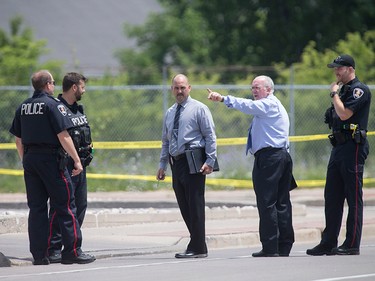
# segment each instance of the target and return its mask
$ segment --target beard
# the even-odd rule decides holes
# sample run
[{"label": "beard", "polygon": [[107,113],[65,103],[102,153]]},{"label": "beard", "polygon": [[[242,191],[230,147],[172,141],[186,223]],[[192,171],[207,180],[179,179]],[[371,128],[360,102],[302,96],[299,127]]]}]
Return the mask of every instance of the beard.
[{"label": "beard", "polygon": [[80,101],[82,96],[82,93],[77,90],[74,95],[75,95],[76,101]]}]

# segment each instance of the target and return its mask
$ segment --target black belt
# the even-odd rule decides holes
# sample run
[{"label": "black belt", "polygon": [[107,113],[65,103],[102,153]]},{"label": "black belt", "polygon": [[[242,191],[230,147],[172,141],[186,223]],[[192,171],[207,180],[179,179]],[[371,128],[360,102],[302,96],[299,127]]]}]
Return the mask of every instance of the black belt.
[{"label": "black belt", "polygon": [[29,146],[25,145],[24,148],[24,153],[52,153],[50,154],[58,153],[59,147],[55,147],[33,146]]},{"label": "black belt", "polygon": [[180,160],[184,158],[186,158],[186,154],[185,153],[181,153],[183,154],[180,154],[176,156],[171,156],[174,161],[176,161]]},{"label": "black belt", "polygon": [[264,148],[263,148],[257,151],[257,153],[256,151],[254,155],[255,157],[259,156],[259,154],[267,151],[274,150],[280,150],[284,148],[267,147],[266,147]]}]

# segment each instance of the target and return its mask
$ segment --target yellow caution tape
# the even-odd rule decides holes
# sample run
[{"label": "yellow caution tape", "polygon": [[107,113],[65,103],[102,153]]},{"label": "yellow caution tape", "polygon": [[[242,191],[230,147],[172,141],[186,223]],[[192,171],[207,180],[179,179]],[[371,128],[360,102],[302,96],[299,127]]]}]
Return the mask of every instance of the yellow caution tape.
[{"label": "yellow caution tape", "polygon": [[8,150],[9,149],[16,149],[16,147],[15,143],[0,143],[0,149]]},{"label": "yellow caution tape", "polygon": [[[161,148],[161,141],[135,141],[133,142],[94,142],[94,149],[157,149]],[[318,134],[314,135],[290,136],[289,138],[290,142],[314,141],[321,140],[328,140],[328,134]],[[243,137],[241,138],[223,138],[217,139],[217,145],[220,146],[239,145],[243,145],[247,143],[247,138]],[[6,150],[7,149],[16,149],[15,143],[0,143],[0,149]],[[368,136],[375,135],[375,131],[366,133]]]},{"label": "yellow caution tape", "polygon": [[[135,180],[142,181],[157,182],[155,175],[140,175],[118,174],[97,174],[87,173],[87,178],[92,179],[99,179],[122,180]],[[242,180],[236,179],[211,178],[208,176],[205,183],[209,186],[229,186],[238,189],[254,188],[251,179]],[[323,187],[325,184],[325,180],[298,180],[296,184],[300,187]],[[23,170],[0,169],[0,175],[23,176]],[[363,180],[364,184],[375,184],[375,178],[365,178]],[[163,182],[168,183],[172,183],[172,178],[167,176]]]},{"label": "yellow caution tape", "polygon": [[289,138],[290,142],[296,142],[309,141],[324,140],[328,140],[328,134],[316,134],[318,135],[314,135],[296,136],[290,136]]},{"label": "yellow caution tape", "polygon": [[0,169],[0,174],[3,175],[21,176],[23,176],[23,170],[19,170],[7,169]]},{"label": "yellow caution tape", "polygon": [[[161,148],[161,141],[136,141],[134,142],[95,142],[94,145],[95,149],[152,149]],[[226,179],[212,178],[208,177],[206,181],[207,185],[220,186],[231,186],[235,188],[253,188],[252,181],[250,180]],[[143,175],[130,175],[108,174],[92,174],[88,173],[87,178],[98,179],[129,180],[152,181],[156,181],[155,176]],[[290,142],[314,141],[319,140],[326,140],[328,135],[326,134],[318,134],[316,135],[294,136],[289,137]],[[247,137],[241,138],[225,138],[217,139],[217,146],[240,145],[244,145],[247,141]],[[321,187],[325,185],[325,180],[301,180],[296,183],[302,187]],[[0,174],[4,175],[23,176],[23,170],[0,169]],[[0,149],[16,149],[15,143],[0,143]],[[375,178],[367,178],[363,180],[365,184],[375,184]],[[166,177],[164,182],[171,183],[172,181],[170,177]],[[366,133],[368,136],[375,135],[375,131]]]},{"label": "yellow caution tape", "polygon": [[95,142],[94,144],[94,148],[97,149],[152,149],[161,148],[161,141],[137,141],[133,142]]}]

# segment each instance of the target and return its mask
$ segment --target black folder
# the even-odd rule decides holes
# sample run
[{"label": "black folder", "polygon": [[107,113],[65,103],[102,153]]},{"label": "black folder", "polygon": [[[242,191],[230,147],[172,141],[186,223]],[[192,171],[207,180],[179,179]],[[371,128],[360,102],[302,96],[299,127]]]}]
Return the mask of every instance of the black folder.
[{"label": "black folder", "polygon": [[[196,174],[201,173],[200,170],[206,160],[206,154],[204,149],[187,149],[189,150],[185,150],[185,152],[189,167],[189,173],[192,174]],[[213,171],[219,171],[219,165],[217,159],[216,159],[214,164]]]}]

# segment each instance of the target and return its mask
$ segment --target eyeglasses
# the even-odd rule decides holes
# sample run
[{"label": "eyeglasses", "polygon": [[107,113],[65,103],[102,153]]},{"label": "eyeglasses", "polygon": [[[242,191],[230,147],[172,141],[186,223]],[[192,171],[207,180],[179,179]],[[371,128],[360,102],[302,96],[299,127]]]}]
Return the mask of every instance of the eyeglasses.
[{"label": "eyeglasses", "polygon": [[251,90],[259,90],[263,88],[267,88],[264,86],[253,86],[252,85]]},{"label": "eyeglasses", "polygon": [[56,85],[55,81],[48,81],[47,84],[53,84],[55,86]]}]

